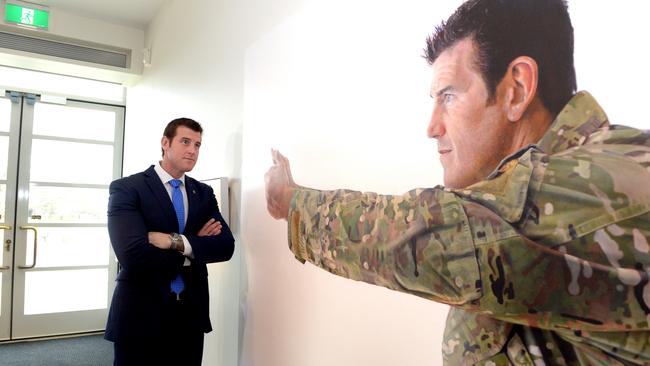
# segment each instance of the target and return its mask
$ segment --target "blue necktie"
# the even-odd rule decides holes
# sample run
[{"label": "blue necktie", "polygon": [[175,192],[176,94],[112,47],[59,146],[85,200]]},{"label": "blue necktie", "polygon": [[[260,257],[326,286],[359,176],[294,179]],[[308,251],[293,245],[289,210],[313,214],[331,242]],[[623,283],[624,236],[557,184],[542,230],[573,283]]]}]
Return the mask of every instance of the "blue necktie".
[{"label": "blue necktie", "polygon": [[[180,189],[180,185],[182,184],[181,180],[175,179],[168,181],[172,187],[172,201],[176,214],[178,222],[179,228],[179,234],[183,233],[185,224],[185,219],[183,198],[182,193]],[[178,296],[184,289],[184,282],[180,273],[171,283],[171,291],[175,293]]]}]

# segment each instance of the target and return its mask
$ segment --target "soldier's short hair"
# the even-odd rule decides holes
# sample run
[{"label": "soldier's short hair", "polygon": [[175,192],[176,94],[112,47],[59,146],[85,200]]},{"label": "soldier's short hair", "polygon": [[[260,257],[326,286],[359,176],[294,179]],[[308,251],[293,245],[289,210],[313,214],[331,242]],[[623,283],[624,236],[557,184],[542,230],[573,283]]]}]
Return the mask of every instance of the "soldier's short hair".
[{"label": "soldier's short hair", "polygon": [[428,38],[424,56],[432,65],[440,54],[460,41],[469,37],[474,41],[477,57],[475,65],[485,81],[489,94],[488,102],[494,100],[496,87],[505,74],[510,63],[518,56],[529,56],[538,63],[539,77],[537,93],[544,105],[553,115],[557,115],[577,90],[573,57],[574,45],[573,29],[569,15],[566,2],[562,0],[469,0],[462,4],[447,20],[442,22]]}]

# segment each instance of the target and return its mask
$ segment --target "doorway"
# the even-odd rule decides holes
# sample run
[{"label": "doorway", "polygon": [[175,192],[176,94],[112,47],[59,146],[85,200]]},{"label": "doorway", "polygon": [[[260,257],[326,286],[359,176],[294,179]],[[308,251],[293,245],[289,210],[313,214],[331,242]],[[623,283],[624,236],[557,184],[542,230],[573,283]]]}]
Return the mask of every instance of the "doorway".
[{"label": "doorway", "polygon": [[112,252],[106,226],[106,211],[109,182],[121,176],[124,107],[62,98],[47,98],[32,94],[8,92],[0,96],[0,235],[1,241],[0,270],[0,341],[96,331],[104,329],[118,263]]}]

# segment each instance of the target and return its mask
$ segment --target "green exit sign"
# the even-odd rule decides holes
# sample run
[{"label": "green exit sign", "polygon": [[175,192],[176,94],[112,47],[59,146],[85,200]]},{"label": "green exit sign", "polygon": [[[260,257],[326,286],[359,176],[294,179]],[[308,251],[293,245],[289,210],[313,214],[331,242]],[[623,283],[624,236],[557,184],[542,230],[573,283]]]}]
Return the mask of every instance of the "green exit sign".
[{"label": "green exit sign", "polygon": [[49,22],[49,12],[44,10],[26,7],[10,3],[6,3],[5,8],[5,21],[9,23],[14,23],[44,29],[48,28]]}]

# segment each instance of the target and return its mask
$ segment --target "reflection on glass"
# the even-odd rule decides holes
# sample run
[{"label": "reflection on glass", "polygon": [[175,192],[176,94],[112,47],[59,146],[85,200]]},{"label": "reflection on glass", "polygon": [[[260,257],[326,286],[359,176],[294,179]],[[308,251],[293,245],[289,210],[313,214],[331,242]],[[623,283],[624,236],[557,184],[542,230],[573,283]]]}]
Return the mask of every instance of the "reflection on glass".
[{"label": "reflection on glass", "polygon": [[[11,104],[10,99],[0,98],[0,132],[9,132],[11,112]],[[8,152],[8,136],[0,136],[0,180],[7,180]],[[4,223],[6,219],[5,205],[6,195],[6,184],[0,184],[0,223]],[[3,273],[0,271],[0,294],[2,294]],[[4,260],[0,250],[0,266],[4,266]],[[4,238],[4,231],[0,231],[0,239]],[[0,315],[2,312],[2,302],[0,298]]]},{"label": "reflection on glass", "polygon": [[[36,267],[52,267],[75,266],[98,265],[108,265],[109,259],[109,250],[110,242],[106,227],[79,228],[69,227],[38,227],[38,255]],[[33,234],[30,232],[27,239],[27,252],[26,250],[27,265],[31,265],[33,254]]]},{"label": "reflection on glass", "polygon": [[34,139],[32,145],[30,181],[65,183],[96,184],[110,184],[113,174],[113,146]]},{"label": "reflection on glass", "polygon": [[75,138],[96,140],[112,142],[114,139],[115,117],[115,111],[109,111],[97,110],[42,103],[36,103],[34,109],[33,134],[40,135]]},{"label": "reflection on glass", "polygon": [[0,132],[9,132],[10,125],[11,111],[11,104],[10,99],[0,98]]},{"label": "reflection on glass", "polygon": [[25,315],[43,314],[100,309],[107,308],[108,269],[88,269],[86,270],[72,270],[29,272],[25,273],[25,302],[24,311]]},{"label": "reflection on glass", "polygon": [[35,184],[30,184],[29,209],[28,215],[30,223],[106,223],[107,219],[106,214],[106,205],[108,198],[108,188],[89,188],[40,186]]},{"label": "reflection on glass", "polygon": [[9,141],[9,136],[0,136],[0,180],[6,180],[7,178],[8,157]]},{"label": "reflection on glass", "polygon": [[[0,224],[6,222],[7,214],[5,210],[6,208],[6,184],[0,184]],[[2,238],[2,233],[0,230],[0,238]]]}]

